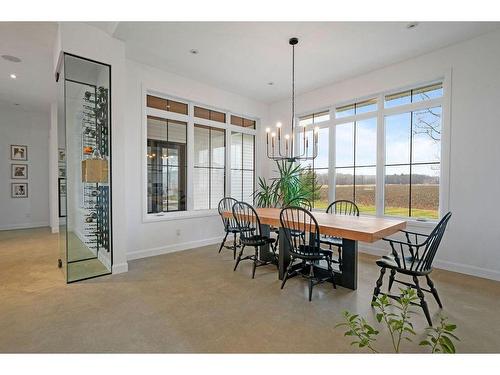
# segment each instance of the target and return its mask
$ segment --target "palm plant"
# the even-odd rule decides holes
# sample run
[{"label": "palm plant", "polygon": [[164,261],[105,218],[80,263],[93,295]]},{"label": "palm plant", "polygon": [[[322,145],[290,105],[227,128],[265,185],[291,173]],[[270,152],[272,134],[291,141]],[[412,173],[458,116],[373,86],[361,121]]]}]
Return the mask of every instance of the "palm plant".
[{"label": "palm plant", "polygon": [[284,206],[295,200],[304,200],[313,201],[318,195],[319,189],[314,172],[308,168],[295,163],[283,160],[285,161],[276,161],[279,176],[271,179],[269,184],[266,180],[259,178],[258,188],[254,193],[254,197],[258,206],[263,207],[269,207]]}]

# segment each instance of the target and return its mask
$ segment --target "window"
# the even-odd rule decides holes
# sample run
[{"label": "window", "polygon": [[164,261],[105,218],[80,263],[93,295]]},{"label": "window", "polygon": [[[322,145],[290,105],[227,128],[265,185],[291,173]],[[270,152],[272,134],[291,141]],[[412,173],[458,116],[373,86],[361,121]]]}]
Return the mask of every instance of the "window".
[{"label": "window", "polygon": [[231,132],[231,196],[235,199],[245,201],[249,203],[253,203],[254,181],[254,135],[246,134],[238,132]]},{"label": "window", "polygon": [[336,119],[341,118],[353,116],[365,113],[372,112],[377,110],[377,99],[370,99],[364,101],[342,106],[336,108],[335,115]]},{"label": "window", "polygon": [[328,110],[303,116],[299,118],[299,124],[300,126],[304,126],[316,124],[326,121],[330,120],[330,115]]},{"label": "window", "polygon": [[[167,220],[174,218],[217,214],[218,203],[223,197],[231,195],[238,199],[252,203],[253,199],[255,172],[254,151],[255,146],[256,122],[248,117],[236,116],[229,112],[206,107],[186,101],[165,97],[160,94],[152,95],[148,92],[145,96],[146,101],[145,116],[144,165],[146,171],[143,183],[146,197],[143,220],[148,221]],[[227,191],[228,182],[232,183],[231,192]],[[231,163],[226,163],[227,155],[231,155]]]},{"label": "window", "polygon": [[201,107],[195,106],[194,109],[194,117],[205,119],[218,122],[225,123],[226,121],[226,115],[225,113],[207,109]]},{"label": "window", "polygon": [[194,209],[212,209],[217,208],[218,203],[225,195],[225,130],[217,128],[194,124],[194,171],[193,175],[194,195]]},{"label": "window", "polygon": [[147,116],[147,191],[148,213],[156,213],[186,210],[186,152],[187,124],[183,122],[151,116]]},{"label": "window", "polygon": [[376,214],[376,195],[376,184],[377,136],[377,121],[374,117],[336,125],[335,148],[335,158],[336,162],[335,175],[335,200],[341,199],[354,201],[358,205],[360,212],[368,214]]},{"label": "window", "polygon": [[386,215],[403,216],[434,219],[439,218],[439,188],[441,149],[441,129],[442,109],[441,105],[385,116],[386,153],[385,162],[385,200],[384,211]]},{"label": "window", "polygon": [[256,124],[255,120],[248,119],[246,118],[233,115],[231,115],[231,124],[234,125],[249,128],[255,129],[255,124]]}]

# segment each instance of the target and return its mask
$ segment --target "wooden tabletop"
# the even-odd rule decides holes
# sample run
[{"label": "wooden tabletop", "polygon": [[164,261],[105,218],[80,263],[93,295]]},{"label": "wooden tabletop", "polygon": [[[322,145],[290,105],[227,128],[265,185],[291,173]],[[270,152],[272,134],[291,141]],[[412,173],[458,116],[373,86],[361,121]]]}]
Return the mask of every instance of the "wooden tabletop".
[{"label": "wooden tabletop", "polygon": [[[321,234],[336,236],[348,239],[371,243],[393,234],[401,230],[406,228],[406,222],[407,221],[366,216],[354,216],[329,214],[322,212],[313,212],[313,216],[317,219]],[[278,227],[280,226],[280,208],[256,208],[256,211],[259,216],[261,223]],[[225,212],[223,216],[232,217],[232,212]]]}]

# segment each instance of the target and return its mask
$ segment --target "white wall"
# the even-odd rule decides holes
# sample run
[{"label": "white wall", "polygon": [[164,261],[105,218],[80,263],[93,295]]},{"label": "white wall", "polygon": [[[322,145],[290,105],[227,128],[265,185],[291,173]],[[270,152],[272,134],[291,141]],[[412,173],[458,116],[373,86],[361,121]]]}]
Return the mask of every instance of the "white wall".
[{"label": "white wall", "polygon": [[[173,96],[186,99],[253,117],[261,119],[262,123],[267,123],[268,106],[232,93],[217,89],[195,81],[135,62],[127,60],[127,100],[125,121],[126,141],[126,179],[122,182],[120,187],[126,191],[127,221],[127,228],[128,258],[131,259],[201,246],[206,244],[218,242],[223,234],[223,228],[218,215],[214,213],[209,216],[156,222],[143,222],[143,215],[142,164],[144,156],[142,151],[143,89],[150,89]],[[265,162],[262,151],[262,144],[256,141],[256,160],[257,176],[260,172],[260,166]]]},{"label": "white wall", "polygon": [[[435,266],[461,272],[500,280],[500,237],[499,222],[500,202],[498,195],[500,188],[500,148],[498,144],[500,136],[500,30],[492,33],[354,78],[301,95],[296,98],[297,114],[329,107],[335,104],[393,89],[432,80],[451,72],[451,130],[449,184],[449,207],[453,215],[441,249],[437,255]],[[289,101],[281,101],[270,106],[270,124],[287,119],[289,114]],[[382,244],[377,243],[364,250],[380,253]],[[269,177],[273,166],[267,162],[266,172]]]},{"label": "white wall", "polygon": [[[19,107],[15,107],[9,104],[0,104],[0,230],[25,228],[45,226],[49,226],[49,205],[48,201],[49,191],[49,181],[48,176],[49,164],[48,160],[49,126],[49,113],[26,111]],[[10,148],[11,144],[28,145],[28,161],[10,161]],[[11,180],[11,167],[13,163],[28,164],[28,180]],[[11,198],[11,182],[28,182],[28,198]]]}]

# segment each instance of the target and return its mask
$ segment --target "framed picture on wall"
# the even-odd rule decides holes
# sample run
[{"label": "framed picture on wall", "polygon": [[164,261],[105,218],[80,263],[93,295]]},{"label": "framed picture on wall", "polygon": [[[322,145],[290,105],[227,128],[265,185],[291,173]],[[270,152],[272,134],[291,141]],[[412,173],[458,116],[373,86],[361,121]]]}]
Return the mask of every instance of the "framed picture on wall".
[{"label": "framed picture on wall", "polygon": [[64,178],[60,178],[58,179],[58,183],[59,209],[59,217],[66,217],[66,179]]},{"label": "framed picture on wall", "polygon": [[28,177],[28,165],[26,164],[12,164],[11,167],[11,178],[14,179],[27,179]]},{"label": "framed picture on wall", "polygon": [[28,184],[26,183],[11,183],[11,197],[14,198],[27,198],[28,196]]},{"label": "framed picture on wall", "polygon": [[66,153],[65,149],[61,148],[59,148],[58,151],[58,159],[59,163],[64,163],[66,159]]},{"label": "framed picture on wall", "polygon": [[27,146],[25,145],[11,145],[11,160],[16,160],[27,161]]}]

